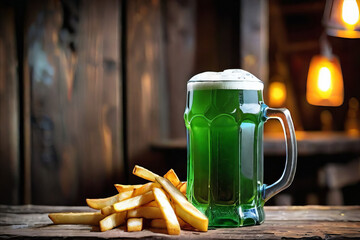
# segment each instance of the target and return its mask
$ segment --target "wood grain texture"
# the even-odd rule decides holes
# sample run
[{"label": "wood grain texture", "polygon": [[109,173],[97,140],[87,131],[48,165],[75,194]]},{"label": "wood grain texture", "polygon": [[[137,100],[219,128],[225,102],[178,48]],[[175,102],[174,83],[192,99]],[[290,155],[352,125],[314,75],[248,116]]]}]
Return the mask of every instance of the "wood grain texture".
[{"label": "wood grain texture", "polygon": [[226,69],[240,68],[240,30],[240,21],[239,17],[240,7],[240,1],[232,0],[228,1],[206,0],[196,0],[196,34],[195,73],[207,71],[222,71]]},{"label": "wood grain texture", "polygon": [[80,4],[78,43],[77,47],[79,52],[77,70],[75,77],[74,98],[76,98],[77,106],[78,129],[77,137],[80,157],[80,177],[82,183],[80,187],[83,194],[90,193],[94,196],[107,188],[109,193],[113,186],[113,182],[124,182],[124,161],[123,157],[122,128],[122,87],[120,77],[121,66],[120,49],[121,44],[120,39],[120,2],[116,0],[109,0],[101,2],[95,0],[91,1],[84,1]]},{"label": "wood grain texture", "polygon": [[282,207],[265,207],[266,219],[264,224],[258,226],[235,228],[222,228],[210,230],[207,233],[181,230],[181,235],[177,236],[170,236],[161,231],[154,229],[146,229],[140,232],[126,232],[123,227],[104,232],[100,232],[98,228],[84,225],[53,225],[47,215],[50,212],[71,212],[94,211],[87,207],[33,206],[12,206],[0,205],[0,238],[9,238],[16,239],[25,237],[35,239],[41,237],[44,239],[56,238],[57,239],[77,239],[85,237],[91,239],[106,239],[110,238],[125,239],[129,238],[152,239],[265,239],[288,239],[292,238],[321,239],[360,239],[360,206],[354,206],[331,207],[325,206],[304,206]]},{"label": "wood grain texture", "polygon": [[120,78],[120,42],[119,29],[120,9],[119,2],[115,0],[108,0],[103,2],[93,1],[80,2],[78,7],[73,5],[76,22],[74,34],[62,27],[64,19],[61,1],[33,1],[28,9],[29,23],[26,33],[26,76],[31,84],[31,183],[32,203],[41,204],[76,204],[83,203],[85,197],[90,197],[113,193],[112,184],[118,181],[124,181],[123,166],[122,131],[121,83]]},{"label": "wood grain texture", "polygon": [[242,68],[250,72],[256,76],[263,81],[266,86],[268,79],[268,58],[267,54],[268,50],[268,34],[269,30],[268,21],[268,2],[260,0],[245,0],[241,2],[241,11],[240,15],[241,29],[241,37],[240,41],[241,45],[241,54]]},{"label": "wood grain texture", "polygon": [[50,192],[61,192],[59,164],[61,157],[57,154],[62,151],[61,146],[62,142],[66,142],[66,137],[60,137],[61,130],[59,128],[63,119],[63,111],[59,111],[67,101],[63,96],[66,89],[66,79],[64,75],[67,71],[64,65],[68,64],[62,58],[64,51],[59,45],[59,33],[61,26],[61,18],[62,16],[60,3],[55,1],[48,1],[43,5],[39,2],[34,2],[34,5],[28,8],[29,22],[29,27],[25,34],[27,41],[25,46],[25,50],[27,54],[27,60],[26,65],[29,69],[29,75],[24,76],[30,79],[31,97],[31,146],[32,150],[31,161],[31,177],[32,201],[37,203],[46,202],[53,204],[59,203],[63,201],[63,196],[55,196]]},{"label": "wood grain texture", "polygon": [[165,14],[164,18],[166,46],[166,75],[167,91],[162,95],[168,98],[168,101],[163,100],[169,105],[162,107],[168,107],[169,132],[167,136],[168,138],[173,139],[185,137],[186,132],[183,118],[186,101],[186,86],[187,82],[194,74],[196,39],[195,30],[196,12],[196,2],[191,0],[182,1],[180,0],[174,1],[165,1]]},{"label": "wood grain texture", "polygon": [[0,193],[0,203],[15,204],[19,204],[19,178],[20,174],[19,161],[19,115],[18,100],[19,96],[18,91],[18,82],[16,70],[17,66],[14,15],[13,10],[5,8],[0,8]]},{"label": "wood grain texture", "polygon": [[[139,164],[155,172],[162,173],[159,169],[162,169],[158,161],[150,151],[150,146],[151,142],[160,137],[160,115],[161,107],[159,93],[160,83],[164,83],[164,58],[163,31],[161,15],[161,1],[155,0],[132,0],[127,2],[126,17],[126,69],[127,129],[127,149],[129,165],[129,169],[132,169],[135,164]],[[135,176],[130,176],[130,182],[139,181]]]}]

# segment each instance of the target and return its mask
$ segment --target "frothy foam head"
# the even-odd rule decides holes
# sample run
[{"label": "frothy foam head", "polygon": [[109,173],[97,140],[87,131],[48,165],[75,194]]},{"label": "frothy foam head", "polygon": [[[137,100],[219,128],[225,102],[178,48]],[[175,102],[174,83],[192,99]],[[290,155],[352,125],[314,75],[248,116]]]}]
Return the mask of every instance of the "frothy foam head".
[{"label": "frothy foam head", "polygon": [[260,80],[250,73],[244,70],[240,69],[229,69],[222,72],[204,72],[196,75],[191,78],[188,82],[187,86],[188,90],[197,90],[218,89],[228,89],[259,90],[263,90],[263,84],[261,80]]}]

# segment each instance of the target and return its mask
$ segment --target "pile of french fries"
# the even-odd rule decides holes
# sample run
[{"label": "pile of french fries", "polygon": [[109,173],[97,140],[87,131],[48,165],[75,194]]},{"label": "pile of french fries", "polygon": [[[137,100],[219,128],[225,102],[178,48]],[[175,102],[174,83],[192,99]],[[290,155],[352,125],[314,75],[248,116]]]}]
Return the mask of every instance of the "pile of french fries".
[{"label": "pile of french fries", "polygon": [[133,174],[151,182],[141,185],[128,185],[114,184],[119,193],[111,197],[99,199],[86,199],[88,206],[101,211],[95,212],[67,213],[53,213],[49,214],[49,218],[56,224],[78,224],[99,225],[101,231],[106,231],[125,224],[128,232],[137,231],[141,231],[144,227],[144,218],[148,222],[150,227],[167,229],[168,234],[179,236],[181,229],[207,231],[208,227],[208,219],[186,199],[185,195],[186,189],[186,182],[181,182],[174,171],[171,169],[162,177],[142,167],[136,165],[133,170]]}]

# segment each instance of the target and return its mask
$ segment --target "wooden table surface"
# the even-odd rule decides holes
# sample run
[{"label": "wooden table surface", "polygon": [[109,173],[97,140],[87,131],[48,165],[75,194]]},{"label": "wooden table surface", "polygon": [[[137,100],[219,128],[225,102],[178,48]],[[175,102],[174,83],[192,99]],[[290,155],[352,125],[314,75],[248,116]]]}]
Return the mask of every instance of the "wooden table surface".
[{"label": "wooden table surface", "polygon": [[360,206],[341,206],[337,207],[317,206],[265,207],[266,215],[265,223],[256,226],[235,228],[227,228],[210,230],[204,233],[182,230],[180,236],[170,236],[156,229],[146,229],[140,232],[125,232],[123,227],[100,233],[98,227],[94,227],[85,225],[53,225],[47,216],[48,212],[79,211],[89,211],[88,207],[37,206],[30,205],[20,206],[12,206],[0,205],[0,238],[9,238],[13,239],[26,238],[37,238],[48,239],[52,238],[61,239],[76,239],[83,238],[98,239],[117,238],[122,239],[137,238],[146,239],[150,238],[155,239],[185,239],[189,238],[194,239],[289,239],[293,238],[324,239],[360,239]]}]

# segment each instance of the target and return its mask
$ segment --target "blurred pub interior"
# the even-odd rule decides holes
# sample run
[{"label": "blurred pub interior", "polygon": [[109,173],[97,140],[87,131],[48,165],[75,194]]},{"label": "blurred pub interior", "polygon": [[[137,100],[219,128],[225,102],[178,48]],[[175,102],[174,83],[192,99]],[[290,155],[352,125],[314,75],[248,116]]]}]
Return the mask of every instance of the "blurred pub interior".
[{"label": "blurred pub interior", "polygon": [[[264,97],[269,106],[290,108],[297,132],[299,156],[296,176],[292,186],[266,203],[280,205],[328,204],[335,205],[360,204],[360,70],[360,39],[329,36],[326,32],[323,19],[326,0],[230,0],[226,1],[212,0],[2,0],[0,7],[0,204],[85,205],[85,198],[107,197],[116,193],[113,183],[138,183],[142,181],[130,173],[134,165],[139,164],[159,174],[163,174],[172,167],[182,180],[186,180],[186,135],[183,117],[186,94],[186,83],[191,76],[204,71],[219,71],[232,68],[242,68],[251,72],[265,82]],[[343,103],[339,106],[318,106],[309,104],[306,97],[308,70],[312,57],[320,54],[324,37],[341,64],[344,90]],[[280,123],[270,121],[265,128],[265,183],[271,184],[281,176],[285,159],[285,152]]]}]

